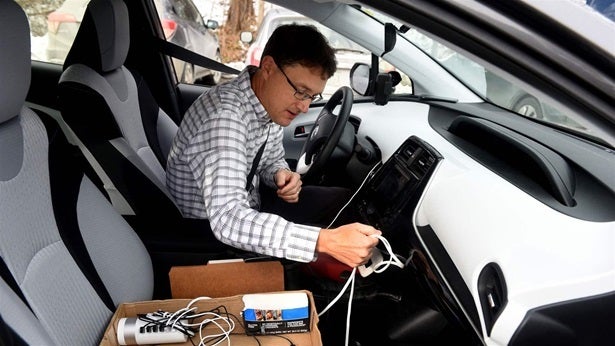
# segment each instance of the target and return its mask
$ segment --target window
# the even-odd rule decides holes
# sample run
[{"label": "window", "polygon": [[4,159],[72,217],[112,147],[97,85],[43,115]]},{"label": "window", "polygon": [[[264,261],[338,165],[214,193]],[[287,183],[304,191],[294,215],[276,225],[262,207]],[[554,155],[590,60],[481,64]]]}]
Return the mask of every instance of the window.
[{"label": "window", "polygon": [[203,21],[201,16],[198,10],[193,3],[188,0],[172,0],[170,1],[175,12],[179,17],[185,20],[193,22],[202,25]]},{"label": "window", "polygon": [[33,60],[62,64],[72,44],[82,19],[89,0],[66,0],[58,6],[58,2],[47,0],[41,0],[37,1],[21,1],[20,4],[24,9],[29,19],[31,34],[31,56]]}]

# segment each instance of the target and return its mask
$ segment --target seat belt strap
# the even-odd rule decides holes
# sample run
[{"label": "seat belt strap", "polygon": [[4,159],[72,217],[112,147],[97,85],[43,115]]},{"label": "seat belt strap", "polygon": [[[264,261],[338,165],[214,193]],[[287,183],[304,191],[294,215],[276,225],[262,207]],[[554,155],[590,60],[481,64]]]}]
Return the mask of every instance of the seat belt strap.
[{"label": "seat belt strap", "polygon": [[258,151],[255,157],[250,171],[248,175],[245,189],[250,193],[254,187],[253,180],[255,174],[259,163],[263,153],[268,140],[269,134],[269,127],[267,130],[267,136],[265,141],[261,146]]},{"label": "seat belt strap", "polygon": [[181,60],[187,62],[206,68],[218,71],[225,73],[237,75],[241,72],[237,70],[219,62],[172,43],[158,37],[154,37],[154,41],[159,51],[164,54]]},{"label": "seat belt strap", "polygon": [[1,256],[0,258],[0,277],[14,292],[30,310],[32,310],[19,285],[16,281],[10,270],[5,262]]}]

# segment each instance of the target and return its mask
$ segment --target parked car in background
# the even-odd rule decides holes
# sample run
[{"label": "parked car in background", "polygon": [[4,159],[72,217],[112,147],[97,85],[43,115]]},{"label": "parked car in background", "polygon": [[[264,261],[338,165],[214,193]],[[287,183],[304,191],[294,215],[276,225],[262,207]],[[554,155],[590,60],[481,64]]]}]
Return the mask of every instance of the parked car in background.
[{"label": "parked car in background", "polygon": [[527,117],[575,129],[583,129],[583,126],[567,116],[558,109],[542,101],[524,89],[509,80],[502,77],[478,63],[436,41],[414,29],[410,29],[405,36],[418,47],[429,55],[446,69],[483,98],[494,104]]},{"label": "parked car in background", "polygon": [[[220,61],[220,49],[217,35],[214,30],[218,28],[218,22],[214,20],[204,20],[197,8],[191,0],[156,0],[155,2],[165,36],[168,41],[214,60]],[[62,64],[72,44],[82,19],[89,0],[67,0],[56,10],[47,16],[48,28],[47,61]],[[179,81],[187,83],[216,84],[220,81],[221,73],[197,66],[174,58],[173,63]]]},{"label": "parked car in background", "polygon": [[371,55],[367,50],[351,40],[326,27],[314,20],[304,16],[296,12],[281,8],[273,8],[267,12],[258,28],[255,40],[250,33],[243,33],[242,40],[246,43],[251,43],[247,51],[245,64],[259,66],[263,50],[267,41],[275,29],[279,26],[293,23],[314,25],[327,39],[336,52],[337,66],[337,71],[327,83],[323,96],[331,96],[341,85],[349,85],[349,73],[352,67],[355,62],[371,63]]},{"label": "parked car in background", "polygon": [[[219,62],[221,61],[220,48],[217,35],[214,30],[218,28],[218,22],[210,19],[204,22],[203,17],[195,5],[191,0],[156,0],[155,3],[159,13],[164,33],[167,40],[178,45]],[[211,70],[175,59],[173,59],[176,72],[179,80],[186,83],[197,83],[211,85],[219,83],[221,78],[221,72]]]}]

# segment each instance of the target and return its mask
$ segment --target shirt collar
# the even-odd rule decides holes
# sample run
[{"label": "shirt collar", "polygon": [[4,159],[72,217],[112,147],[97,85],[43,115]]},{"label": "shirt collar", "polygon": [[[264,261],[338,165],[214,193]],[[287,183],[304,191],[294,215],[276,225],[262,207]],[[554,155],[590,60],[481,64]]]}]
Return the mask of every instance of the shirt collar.
[{"label": "shirt collar", "polygon": [[260,124],[265,125],[273,121],[272,120],[254,92],[251,85],[251,78],[258,69],[258,67],[254,66],[248,66],[237,76],[237,82],[241,90],[246,94],[246,98],[252,107],[257,119]]}]

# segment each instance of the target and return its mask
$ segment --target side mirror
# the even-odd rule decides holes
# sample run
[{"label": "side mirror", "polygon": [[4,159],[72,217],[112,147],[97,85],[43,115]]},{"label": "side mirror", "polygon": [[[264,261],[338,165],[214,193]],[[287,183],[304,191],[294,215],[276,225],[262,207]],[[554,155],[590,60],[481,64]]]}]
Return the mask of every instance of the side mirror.
[{"label": "side mirror", "polygon": [[355,63],[350,71],[350,85],[353,90],[360,95],[364,96],[368,95],[371,91],[370,74],[370,66],[365,63]]},{"label": "side mirror", "polygon": [[206,27],[209,29],[214,30],[218,28],[219,26],[219,25],[218,21],[209,19],[206,22]]},{"label": "side mirror", "polygon": [[245,31],[240,33],[240,41],[247,44],[251,43],[253,41],[253,37],[252,33],[248,31]]}]

